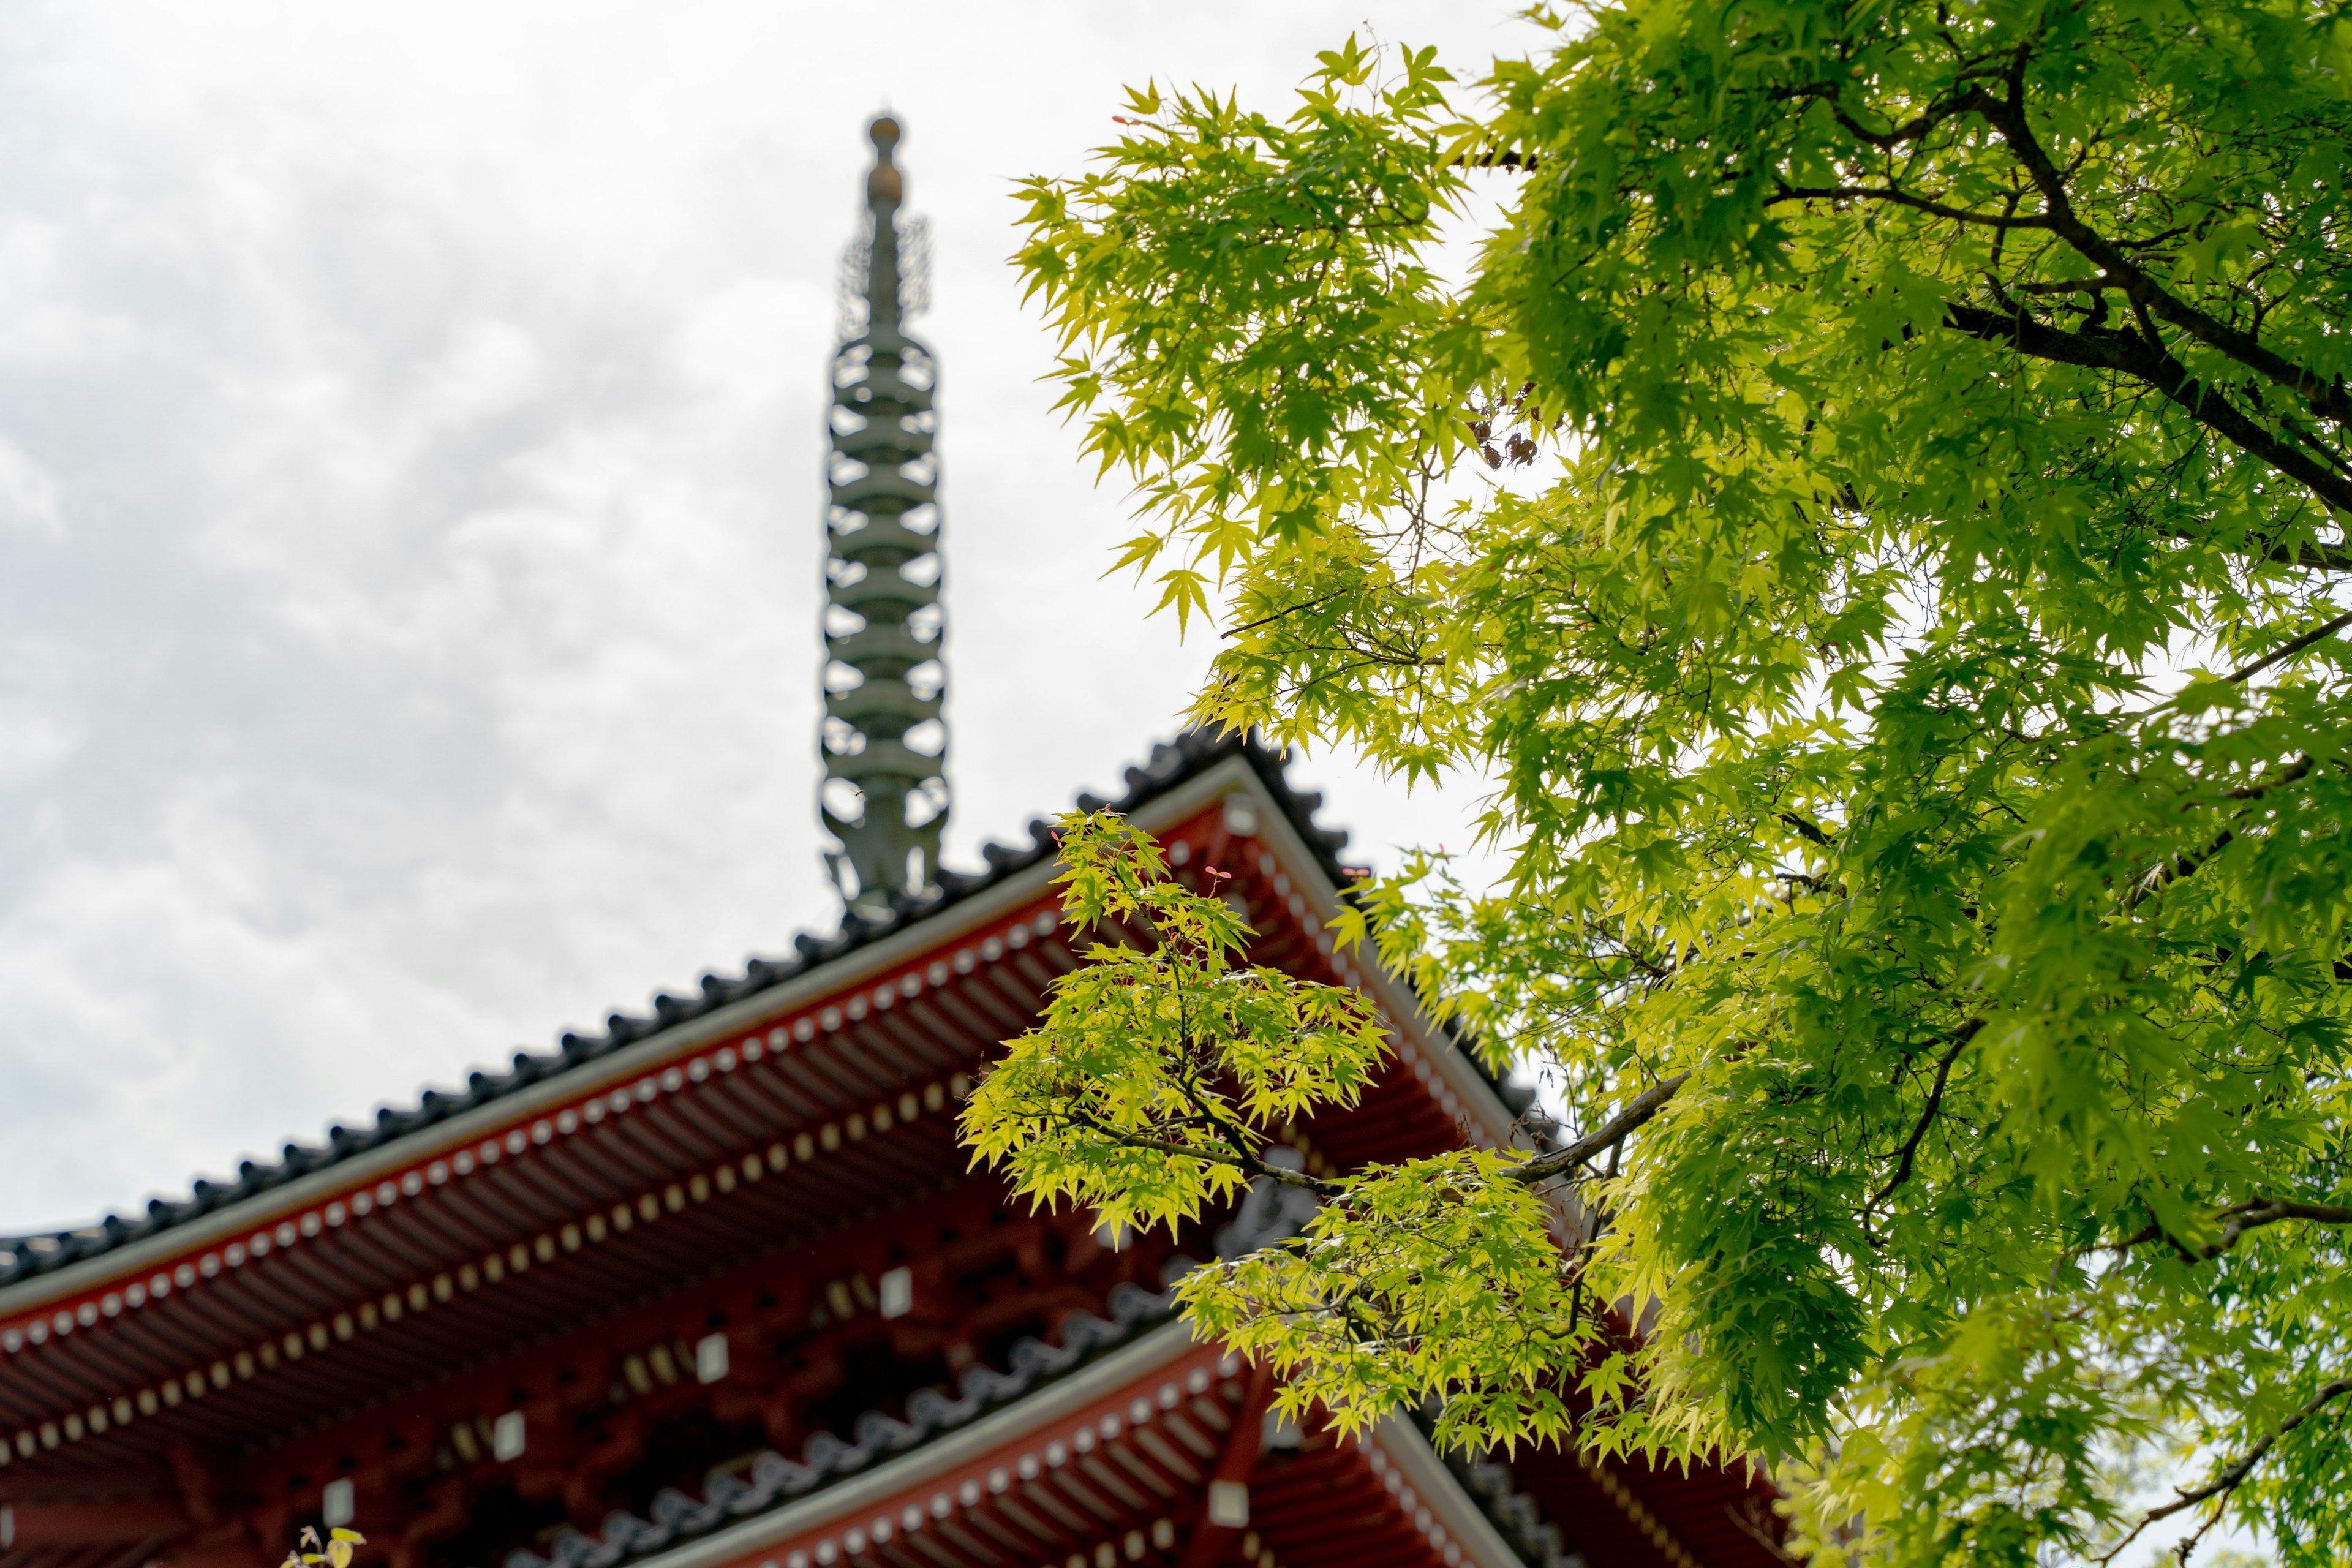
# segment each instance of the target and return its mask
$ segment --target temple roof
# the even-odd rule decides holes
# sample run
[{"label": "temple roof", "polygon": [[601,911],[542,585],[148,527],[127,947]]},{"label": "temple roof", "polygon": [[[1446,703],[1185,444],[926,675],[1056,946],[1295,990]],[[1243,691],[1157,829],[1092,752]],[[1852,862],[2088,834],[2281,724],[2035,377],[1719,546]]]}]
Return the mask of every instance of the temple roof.
[{"label": "temple roof", "polygon": [[[1055,1345],[1033,1339],[1015,1344],[1003,1371],[975,1365],[962,1375],[958,1398],[927,1391],[908,1401],[905,1420],[870,1409],[850,1423],[854,1442],[826,1431],[812,1436],[798,1462],[771,1451],[746,1466],[713,1470],[697,1496],[671,1488],[653,1500],[649,1519],[616,1511],[593,1533],[568,1530],[551,1543],[546,1553],[513,1551],[499,1568],[623,1568],[653,1563],[693,1543],[710,1542],[710,1555],[738,1555],[722,1544],[728,1531],[749,1533],[793,1509],[814,1521],[872,1510],[870,1499],[827,1507],[827,1494],[855,1478],[868,1477],[867,1490],[886,1490],[891,1461],[929,1453],[990,1416],[1029,1429],[1061,1413],[1027,1401],[1050,1387],[1074,1394],[1075,1373],[1093,1368],[1095,1376],[1127,1370],[1106,1364],[1117,1351],[1140,1352],[1147,1338],[1167,1341],[1153,1363],[1130,1369],[1149,1382],[1160,1380],[1157,1362],[1182,1353],[1192,1342],[1171,1325],[1177,1304],[1173,1287],[1154,1293],[1129,1284],[1111,1292],[1108,1320],[1081,1310],[1065,1319]],[[1442,1461],[1467,1506],[1475,1509],[1524,1568],[1582,1568],[1505,1464],[1447,1455]],[[1220,1256],[1244,1254],[1295,1233],[1305,1215],[1285,1199],[1297,1194],[1262,1181],[1239,1215],[1217,1236]],[[1384,1424],[1389,1447],[1410,1440],[1393,1419]],[[1179,1256],[1165,1269],[1171,1281],[1193,1266]],[[1212,1379],[1196,1373],[1189,1391],[1198,1400]],[[1165,1411],[1176,1408],[1171,1382],[1157,1402]],[[1161,1443],[1161,1463],[1184,1463]],[[778,1552],[776,1542],[764,1542],[752,1554]],[[1231,1376],[1237,1363],[1226,1357],[1218,1375]]]},{"label": "temple roof", "polygon": [[[143,1214],[110,1214],[92,1225],[0,1241],[0,1290],[263,1195],[286,1184],[389,1144],[527,1088],[587,1067],[635,1042],[812,973],[983,893],[1053,855],[1049,826],[1040,818],[1029,823],[1027,844],[983,846],[987,871],[976,874],[940,869],[938,893],[919,899],[893,898],[887,915],[874,920],[849,913],[834,935],[800,934],[790,957],[752,956],[739,974],[705,973],[696,988],[682,994],[657,993],[647,1014],[612,1013],[600,1035],[564,1033],[553,1053],[517,1052],[507,1072],[475,1071],[462,1090],[425,1089],[411,1109],[381,1109],[373,1125],[331,1127],[322,1144],[287,1143],[277,1163],[244,1162],[234,1181],[196,1180],[185,1200],[152,1199]],[[1126,769],[1124,793],[1115,800],[1080,794],[1079,809],[1137,812],[1229,759],[1240,758],[1255,774],[1337,888],[1352,879],[1337,860],[1349,835],[1316,825],[1321,795],[1291,789],[1285,775],[1287,755],[1268,750],[1254,736],[1219,736],[1195,730],[1154,748],[1147,764]]]}]

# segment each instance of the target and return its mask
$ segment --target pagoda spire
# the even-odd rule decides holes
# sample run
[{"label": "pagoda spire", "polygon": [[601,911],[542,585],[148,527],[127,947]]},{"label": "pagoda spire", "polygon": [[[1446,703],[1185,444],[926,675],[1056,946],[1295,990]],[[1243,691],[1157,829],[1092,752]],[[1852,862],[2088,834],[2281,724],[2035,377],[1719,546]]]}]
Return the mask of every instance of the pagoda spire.
[{"label": "pagoda spire", "polygon": [[840,845],[824,858],[848,912],[871,918],[887,913],[893,896],[919,896],[936,887],[939,845],[948,812],[942,700],[940,526],[933,437],[934,363],[929,350],[901,331],[902,320],[919,300],[919,268],[907,266],[907,252],[919,248],[920,229],[899,216],[904,186],[892,153],[903,132],[896,119],[884,114],[868,126],[877,158],[866,180],[866,234],[851,249],[845,279],[847,330],[833,363],[824,636],[822,819]]}]

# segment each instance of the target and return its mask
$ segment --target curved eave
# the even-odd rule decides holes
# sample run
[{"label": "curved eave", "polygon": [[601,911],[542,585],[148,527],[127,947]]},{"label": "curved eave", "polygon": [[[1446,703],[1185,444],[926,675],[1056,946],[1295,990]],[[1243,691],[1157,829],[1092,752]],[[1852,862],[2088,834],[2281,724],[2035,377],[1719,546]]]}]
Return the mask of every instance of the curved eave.
[{"label": "curved eave", "polygon": [[[838,955],[814,958],[786,977],[665,1027],[638,1035],[639,1021],[617,1019],[606,1038],[567,1052],[562,1062],[474,1090],[474,1103],[360,1149],[314,1151],[313,1168],[298,1174],[282,1168],[248,1176],[238,1195],[163,1223],[110,1220],[78,1240],[79,1255],[33,1260],[29,1275],[0,1285],[0,1331],[32,1314],[100,1302],[104,1289],[252,1231],[273,1226],[422,1163],[509,1132],[555,1109],[659,1071],[719,1040],[900,968],[1050,895],[1051,844],[1040,822],[1026,850],[988,849],[996,870],[929,904],[908,908],[881,928],[849,927]],[[1319,925],[1336,917],[1346,878],[1335,856],[1346,835],[1315,827],[1311,816],[1320,797],[1299,795],[1283,782],[1281,761],[1251,742],[1190,737],[1163,752],[1171,765],[1166,781],[1130,768],[1128,796],[1116,802],[1081,795],[1081,808],[1112,807],[1157,833],[1231,795],[1247,795],[1256,810],[1253,830]],[[1484,1070],[1422,1015],[1408,989],[1374,972],[1364,982],[1408,1034],[1424,1046],[1433,1069],[1487,1141],[1507,1141],[1514,1117]],[[656,1013],[688,1005],[663,997]],[[805,950],[826,946],[803,938]]]},{"label": "curved eave", "polygon": [[[268,1370],[301,1347],[407,1379],[424,1343],[457,1332],[475,1354],[494,1352],[515,1313],[562,1321],[586,1311],[635,1265],[687,1268],[642,1236],[580,1243],[595,1213],[694,1194],[661,1246],[737,1247],[793,1222],[783,1193],[826,1182],[826,1162],[785,1156],[781,1146],[846,1131],[836,1162],[898,1162],[900,1184],[953,1179],[961,1165],[945,1115],[951,1077],[975,1074],[997,1041],[1027,1026],[1054,976],[1076,965],[1056,921],[1052,864],[1042,857],[805,974],[234,1205],[1,1292],[0,1344],[13,1374],[0,1394],[1,1460],[93,1464],[106,1452],[142,1451],[180,1426],[228,1441],[285,1381]],[[1303,1129],[1338,1165],[1512,1134],[1509,1108],[1397,987],[1331,951],[1327,926],[1339,910],[1339,877],[1269,761],[1233,747],[1129,808],[1135,821],[1164,837],[1182,833],[1205,859],[1238,868],[1270,961],[1295,972],[1367,987],[1397,1024],[1403,1063],[1365,1105]],[[764,1151],[769,1178],[730,1197],[730,1166]],[[203,1377],[203,1408],[152,1398]],[[499,1256],[514,1257],[507,1284],[474,1296],[476,1276],[496,1283]],[[913,1094],[923,1115],[882,1114]],[[148,1289],[167,1276],[181,1280],[166,1300]],[[908,1127],[855,1143],[895,1119]],[[276,1425],[304,1415],[270,1405]]]}]

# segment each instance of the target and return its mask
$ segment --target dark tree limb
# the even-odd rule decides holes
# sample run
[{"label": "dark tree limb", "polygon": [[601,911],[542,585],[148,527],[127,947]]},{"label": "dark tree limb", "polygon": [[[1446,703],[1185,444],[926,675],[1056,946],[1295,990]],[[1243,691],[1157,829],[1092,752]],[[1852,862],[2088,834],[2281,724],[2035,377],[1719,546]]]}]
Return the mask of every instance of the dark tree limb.
[{"label": "dark tree limb", "polygon": [[1929,1097],[1908,1137],[1899,1150],[1897,1169],[1890,1180],[1869,1202],[1865,1211],[1874,1210],[1911,1178],[1914,1172],[1916,1151],[1938,1112],[1951,1068],[1959,1055],[1983,1026],[1982,1018],[1970,1019],[1956,1030],[1950,1045],[1938,1061]]},{"label": "dark tree limb", "polygon": [[[2149,1526],[2218,1496],[2224,1498],[2242,1483],[2282,1437],[2294,1430],[2335,1400],[2352,1391],[2352,1378],[2342,1378],[2325,1384],[2293,1415],[2200,1488],[2179,1490],[2175,1501],[2149,1509],[2122,1539],[2097,1561],[2103,1565],[2110,1563]],[[2222,1514],[2223,1508],[2217,1508],[2213,1515],[2176,1548],[2179,1561],[2185,1563],[2190,1552]]]},{"label": "dark tree limb", "polygon": [[[2054,329],[2022,312],[2009,313],[1953,302],[1947,305],[1947,324],[1980,340],[2005,344],[2028,356],[2126,375],[2158,391],[2209,430],[2305,487],[2332,510],[2352,516],[2352,481],[2255,421],[2218,392],[2197,382],[2177,358],[2136,333],[2092,327],[2072,332]],[[2352,569],[2352,555],[2332,550],[2331,569]]]},{"label": "dark tree limb", "polygon": [[2242,683],[2255,675],[2335,635],[2352,624],[2352,611],[2348,611],[2291,640],[2280,647],[2225,677],[2227,683]]},{"label": "dark tree limb", "polygon": [[2044,202],[2043,226],[2101,268],[2135,306],[2303,398],[2316,417],[2352,429],[2352,395],[2261,344],[2254,337],[2225,323],[2172,294],[2137,264],[2124,247],[2096,232],[2075,213],[2063,176],[2032,132],[2025,113],[2021,76],[2013,74],[2005,98],[1979,89],[1969,103],[2000,132]]},{"label": "dark tree limb", "polygon": [[1515,1167],[1507,1173],[1511,1179],[1524,1184],[1532,1184],[1575,1169],[1599,1153],[1613,1148],[1654,1117],[1660,1109],[1684,1086],[1691,1075],[1687,1071],[1664,1079],[1633,1098],[1616,1115],[1594,1131],[1569,1144]]},{"label": "dark tree limb", "polygon": [[2154,1222],[2118,1242],[2087,1250],[2126,1252],[2150,1242],[2166,1241],[2187,1262],[2210,1261],[2233,1249],[2246,1232],[2289,1220],[2336,1226],[2352,1226],[2352,1207],[2282,1199],[2253,1199],[2221,1209],[2214,1216],[2224,1221],[2221,1235],[2213,1242],[2193,1248]]},{"label": "dark tree limb", "polygon": [[1793,187],[1781,185],[1769,200],[1767,205],[1793,200],[1843,200],[1884,202],[1956,221],[2006,230],[2014,229],[2047,230],[2052,226],[2049,218],[2041,215],[2018,216],[1966,209],[1889,187],[1841,186],[1822,187]]}]

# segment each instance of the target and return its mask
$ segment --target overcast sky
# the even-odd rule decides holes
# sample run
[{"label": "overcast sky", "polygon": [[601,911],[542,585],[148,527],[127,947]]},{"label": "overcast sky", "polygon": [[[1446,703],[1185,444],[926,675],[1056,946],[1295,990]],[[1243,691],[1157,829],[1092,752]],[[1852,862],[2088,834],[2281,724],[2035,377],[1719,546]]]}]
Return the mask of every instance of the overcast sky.
[{"label": "overcast sky", "polygon": [[[940,352],[955,862],[1118,773],[1165,732],[1206,658],[1102,570],[1126,521],[1123,493],[1093,486],[1035,382],[1049,351],[1004,265],[1017,176],[1081,169],[1131,80],[1200,81],[1277,107],[1321,49],[1362,27],[1391,42],[1433,43],[1461,69],[1531,41],[1505,4],[648,4],[0,3],[0,1229],[84,1220],[503,1058],[835,921],[813,826],[822,413],[838,258],[856,220],[871,112],[900,113],[911,207],[932,224],[936,303],[919,328]],[[1399,842],[1459,840],[1467,800],[1405,796],[1331,760],[1305,767],[1376,863]]]}]

